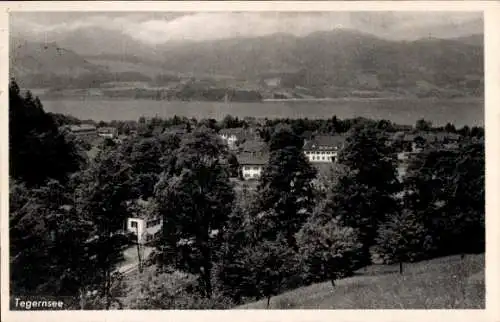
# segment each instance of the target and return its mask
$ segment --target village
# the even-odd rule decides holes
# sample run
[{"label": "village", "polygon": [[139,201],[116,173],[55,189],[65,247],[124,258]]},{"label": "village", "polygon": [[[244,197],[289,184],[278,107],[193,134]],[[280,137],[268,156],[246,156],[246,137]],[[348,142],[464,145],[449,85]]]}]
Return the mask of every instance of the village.
[{"label": "village", "polygon": [[[266,143],[259,134],[259,127],[221,128],[217,134],[227,147],[228,151],[237,158],[238,170],[237,175],[230,178],[236,191],[256,190],[257,185],[263,171],[269,160],[269,151]],[[444,131],[420,131],[411,126],[407,126],[398,131],[393,133],[387,144],[398,144],[397,153],[397,163],[398,179],[402,180],[406,172],[410,155],[420,153],[427,144],[439,145],[444,148],[452,149],[457,148],[461,138],[460,134]],[[334,134],[315,133],[307,130],[303,135],[304,139],[303,152],[307,159],[316,169],[319,176],[329,176],[334,175],[334,170],[337,165],[338,155],[346,143],[347,133]],[[77,125],[65,125],[61,129],[92,145],[91,152],[106,138],[118,144],[122,143],[130,137],[139,135],[136,130],[129,131],[128,135],[119,132],[118,128],[109,125],[101,126],[89,123],[84,123]],[[163,223],[161,217],[147,218],[139,210],[134,217],[128,218],[123,229],[137,236],[137,242],[142,245],[148,245],[157,239],[161,232]],[[180,135],[186,133],[186,127],[177,125],[165,128],[157,128],[153,131],[157,134],[171,132]],[[140,206],[147,207],[147,201],[139,200]]]}]

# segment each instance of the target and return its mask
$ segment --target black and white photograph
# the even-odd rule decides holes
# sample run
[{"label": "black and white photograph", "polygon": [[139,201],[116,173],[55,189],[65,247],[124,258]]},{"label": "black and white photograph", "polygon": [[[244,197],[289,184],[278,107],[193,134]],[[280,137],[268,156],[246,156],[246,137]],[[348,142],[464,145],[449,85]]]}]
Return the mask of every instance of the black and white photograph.
[{"label": "black and white photograph", "polygon": [[228,5],[226,10],[201,12],[194,5],[191,11],[11,11],[8,16],[8,141],[8,217],[3,221],[8,257],[1,260],[8,272],[8,311],[99,310],[480,310],[486,309],[485,32],[483,11],[268,11],[235,11]]}]

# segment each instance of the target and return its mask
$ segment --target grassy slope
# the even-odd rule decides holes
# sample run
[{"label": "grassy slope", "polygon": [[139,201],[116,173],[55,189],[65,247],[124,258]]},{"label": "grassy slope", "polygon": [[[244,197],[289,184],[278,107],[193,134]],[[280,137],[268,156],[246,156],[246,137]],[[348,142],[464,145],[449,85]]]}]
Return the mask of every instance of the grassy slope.
[{"label": "grassy slope", "polygon": [[[360,270],[355,276],[338,281],[334,290],[329,282],[311,285],[281,294],[272,298],[270,305],[272,309],[418,309],[484,309],[485,305],[484,262],[484,254],[480,255],[467,255],[462,262],[459,256],[444,257],[428,261],[405,265],[405,272],[403,276],[399,275],[398,266],[376,265]],[[235,309],[266,309],[266,299],[239,307]]]}]

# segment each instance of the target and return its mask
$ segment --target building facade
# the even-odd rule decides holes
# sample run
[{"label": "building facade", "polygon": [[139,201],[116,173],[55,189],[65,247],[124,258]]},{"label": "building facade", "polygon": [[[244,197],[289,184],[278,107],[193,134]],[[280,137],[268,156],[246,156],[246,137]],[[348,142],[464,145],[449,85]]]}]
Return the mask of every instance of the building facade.
[{"label": "building facade", "polygon": [[113,127],[101,127],[97,129],[97,132],[98,136],[107,138],[114,139],[117,135],[117,129]]},{"label": "building facade", "polygon": [[251,129],[237,128],[231,128],[227,129],[223,129],[219,131],[219,135],[222,140],[227,144],[230,150],[236,150],[239,142],[242,142],[259,139],[258,134]]},{"label": "building facade", "polygon": [[138,243],[144,244],[150,242],[156,238],[161,234],[161,230],[163,222],[161,218],[155,218],[149,219],[134,217],[127,219],[126,226],[126,230],[134,234],[138,237]]},{"label": "building facade", "polygon": [[258,180],[261,176],[264,168],[268,161],[268,157],[267,154],[257,153],[253,153],[249,154],[242,154],[237,156],[238,162],[240,166],[241,176],[243,180]]},{"label": "building facade", "polygon": [[345,137],[341,136],[318,136],[310,140],[306,140],[305,144],[303,149],[306,156],[311,163],[327,163],[336,162],[338,155],[339,151],[343,148]]}]

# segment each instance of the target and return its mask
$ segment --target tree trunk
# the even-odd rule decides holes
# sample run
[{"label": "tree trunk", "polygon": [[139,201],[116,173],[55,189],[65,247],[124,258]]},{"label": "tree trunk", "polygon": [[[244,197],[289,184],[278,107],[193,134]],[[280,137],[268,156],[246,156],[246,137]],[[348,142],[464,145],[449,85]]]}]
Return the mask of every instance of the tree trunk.
[{"label": "tree trunk", "polygon": [[202,251],[203,261],[203,265],[202,278],[204,287],[205,295],[209,299],[212,295],[212,290],[211,275],[212,269],[211,254],[211,250],[207,247],[203,247]]},{"label": "tree trunk", "polygon": [[267,299],[267,309],[271,308],[270,307],[270,302],[271,296],[268,296]]},{"label": "tree trunk", "polygon": [[335,287],[335,279],[332,278],[331,280],[331,284],[334,289]]},{"label": "tree trunk", "polygon": [[142,273],[142,264],[141,260],[140,245],[140,240],[138,228],[137,229],[137,247],[138,263],[138,267],[139,273]]},{"label": "tree trunk", "polygon": [[399,263],[399,272],[402,276],[403,272],[403,263],[401,260]]},{"label": "tree trunk", "polygon": [[460,257],[462,261],[465,257],[465,253],[461,253],[461,256]]}]

